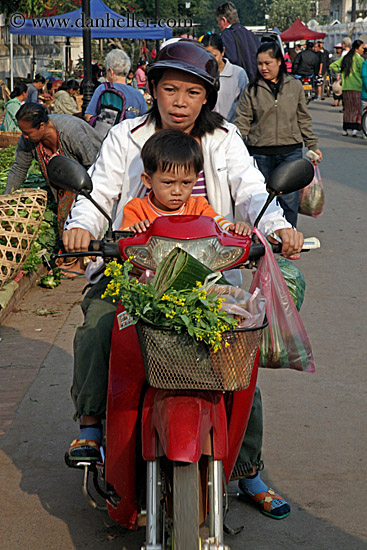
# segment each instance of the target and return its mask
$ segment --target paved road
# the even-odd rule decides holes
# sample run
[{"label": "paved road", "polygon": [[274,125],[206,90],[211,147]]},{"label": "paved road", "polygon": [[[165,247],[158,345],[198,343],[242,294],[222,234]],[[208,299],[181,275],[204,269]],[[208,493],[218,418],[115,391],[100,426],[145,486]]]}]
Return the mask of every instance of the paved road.
[{"label": "paved road", "polygon": [[[366,461],[366,370],[367,342],[365,325],[366,305],[365,276],[367,259],[365,233],[367,141],[341,137],[341,114],[326,102],[310,105],[315,127],[325,157],[321,169],[326,190],[327,209],[320,219],[301,217],[299,227],[305,234],[318,236],[322,242],[322,250],[305,255],[297,264],[305,274],[307,282],[306,300],[302,308],[302,316],[314,349],[317,370],[314,375],[285,371],[261,371],[259,383],[263,393],[265,434],[264,441],[265,479],[292,504],[292,513],[288,519],[278,522],[265,518],[249,505],[241,504],[233,497],[229,520],[232,525],[245,525],[244,531],[235,538],[226,538],[232,550],[293,550],[298,547],[307,550],[361,550],[367,548],[367,523],[365,503]],[[76,301],[82,282],[65,282],[57,294],[48,293],[50,308],[58,309],[63,292],[68,296],[68,305],[59,313],[43,318],[32,312],[45,300],[44,290],[35,289],[16,313],[0,329],[1,343],[0,381],[3,391],[0,398],[8,414],[3,418],[0,457],[0,528],[2,549],[76,550],[83,549],[138,550],[144,539],[144,532],[129,533],[86,505],[79,491],[80,473],[68,470],[63,464],[63,454],[68,442],[77,431],[71,419],[72,406],[68,397],[72,368],[71,347],[72,335],[81,317]]]}]

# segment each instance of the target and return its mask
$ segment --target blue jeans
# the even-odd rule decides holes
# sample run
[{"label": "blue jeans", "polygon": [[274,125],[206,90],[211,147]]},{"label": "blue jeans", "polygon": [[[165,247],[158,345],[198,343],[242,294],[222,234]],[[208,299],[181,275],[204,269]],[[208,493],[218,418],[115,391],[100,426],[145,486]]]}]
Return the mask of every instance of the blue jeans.
[{"label": "blue jeans", "polygon": [[[253,154],[252,156],[256,161],[259,169],[264,176],[265,180],[267,180],[271,172],[279,165],[302,158],[302,149],[300,148],[288,153],[271,155]],[[299,205],[299,191],[298,191],[282,196],[277,197],[277,203],[281,206],[284,212],[284,216],[291,225],[296,228]]]}]

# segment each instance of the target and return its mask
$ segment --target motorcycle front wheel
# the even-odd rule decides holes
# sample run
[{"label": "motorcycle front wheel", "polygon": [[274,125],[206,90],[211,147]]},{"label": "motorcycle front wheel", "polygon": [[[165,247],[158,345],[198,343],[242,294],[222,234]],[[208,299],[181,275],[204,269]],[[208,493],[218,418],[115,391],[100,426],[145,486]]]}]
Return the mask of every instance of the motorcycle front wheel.
[{"label": "motorcycle front wheel", "polygon": [[199,550],[200,546],[199,537],[199,490],[198,467],[198,463],[187,463],[175,462],[173,466],[173,550]]}]

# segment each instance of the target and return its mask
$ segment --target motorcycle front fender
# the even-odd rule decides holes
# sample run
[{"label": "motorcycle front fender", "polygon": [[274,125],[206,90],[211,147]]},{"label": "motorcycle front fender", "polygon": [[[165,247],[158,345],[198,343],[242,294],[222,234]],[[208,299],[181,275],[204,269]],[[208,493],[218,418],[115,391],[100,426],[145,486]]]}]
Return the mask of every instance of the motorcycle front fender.
[{"label": "motorcycle front fender", "polygon": [[143,459],[148,460],[154,460],[156,456],[157,443],[156,438],[158,433],[159,441],[165,455],[172,461],[191,462],[197,462],[203,453],[208,436],[213,429],[213,450],[215,459],[221,460],[228,455],[227,421],[224,399],[222,392],[208,391],[180,391],[162,390],[149,387],[144,400],[142,422],[142,443]]}]

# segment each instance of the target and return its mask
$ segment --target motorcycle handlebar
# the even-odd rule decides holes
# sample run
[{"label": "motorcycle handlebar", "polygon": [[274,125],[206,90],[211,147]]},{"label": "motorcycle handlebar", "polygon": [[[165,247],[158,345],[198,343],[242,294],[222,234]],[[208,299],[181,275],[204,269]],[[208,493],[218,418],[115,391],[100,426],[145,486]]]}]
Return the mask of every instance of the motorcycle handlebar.
[{"label": "motorcycle handlebar", "polygon": [[[96,256],[104,258],[119,258],[120,256],[118,242],[99,240],[91,240],[89,244],[88,251],[78,252],[61,253],[53,255],[53,258],[70,257],[77,257]],[[264,255],[264,245],[260,243],[252,243],[248,259],[249,261],[253,261],[257,260]],[[134,232],[123,231],[118,237],[119,239],[134,236]],[[272,244],[272,246],[274,253],[281,253],[281,244]],[[60,245],[61,250],[64,250],[61,240]]]}]

